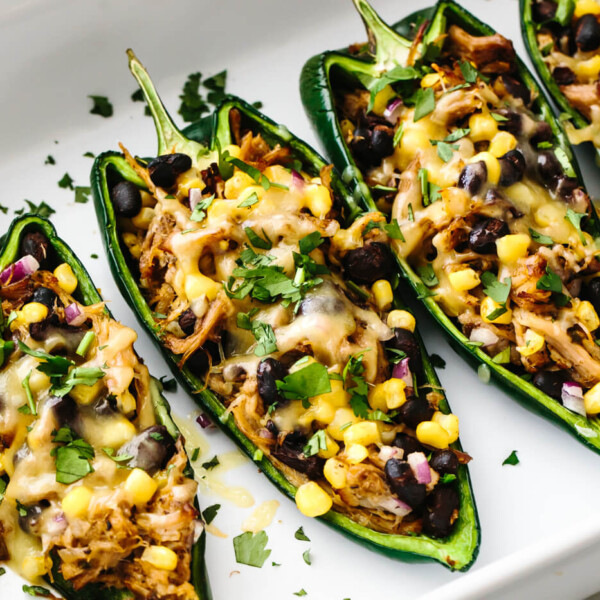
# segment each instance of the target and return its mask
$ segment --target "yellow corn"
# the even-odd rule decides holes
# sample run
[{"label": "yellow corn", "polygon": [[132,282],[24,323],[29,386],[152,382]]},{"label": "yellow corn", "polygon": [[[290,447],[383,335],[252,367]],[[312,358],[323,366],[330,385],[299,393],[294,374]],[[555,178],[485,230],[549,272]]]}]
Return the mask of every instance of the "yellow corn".
[{"label": "yellow corn", "polygon": [[330,457],[325,463],[323,472],[326,479],[334,489],[340,489],[346,486],[347,476],[347,467],[340,461]]},{"label": "yellow corn", "polygon": [[331,210],[333,204],[330,192],[325,186],[317,184],[311,184],[306,186],[304,199],[307,207],[315,217],[325,217]]},{"label": "yellow corn", "polygon": [[132,218],[132,224],[137,228],[144,230],[148,230],[151,222],[155,215],[155,209],[147,207],[142,207],[140,211],[137,215]]},{"label": "yellow corn", "polygon": [[486,164],[488,182],[489,181],[493,185],[498,184],[500,177],[501,169],[500,164],[497,158],[489,152],[480,152],[471,158],[466,162],[471,163],[482,161]]},{"label": "yellow corn", "polygon": [[63,499],[61,505],[63,511],[67,517],[73,519],[85,516],[92,498],[92,491],[85,486],[81,485],[72,489]]},{"label": "yellow corn", "polygon": [[360,420],[354,413],[352,409],[348,408],[340,408],[335,412],[335,416],[327,428],[327,432],[334,440],[341,441],[343,440],[343,433],[346,427],[349,423],[351,424],[359,422]]},{"label": "yellow corn", "polygon": [[351,464],[358,464],[366,459],[368,455],[368,450],[364,445],[360,444],[354,444],[345,448],[345,453],[347,462]]},{"label": "yellow corn", "polygon": [[396,409],[403,405],[406,401],[406,397],[405,392],[406,384],[402,379],[392,378],[376,385],[372,388],[369,394],[368,399],[370,406],[375,410],[381,410],[385,412]]},{"label": "yellow corn", "polygon": [[161,570],[172,571],[176,569],[178,562],[178,558],[176,553],[168,547],[152,545],[145,548],[143,554],[142,552],[141,560],[148,563],[154,567]]},{"label": "yellow corn", "polygon": [[376,281],[373,284],[371,289],[377,306],[380,310],[388,310],[393,301],[393,293],[390,282],[382,279]]},{"label": "yellow corn", "polygon": [[280,165],[271,165],[264,169],[263,173],[271,183],[288,186],[288,188],[291,182],[292,176],[290,171],[284,167]]},{"label": "yellow corn", "polygon": [[438,73],[427,73],[421,80],[421,87],[425,88],[430,87],[434,87],[442,81],[442,76]]},{"label": "yellow corn", "polygon": [[241,149],[238,145],[232,144],[225,146],[224,150],[223,148],[223,153],[228,152],[230,156],[235,158],[239,158],[241,154]]},{"label": "yellow corn", "polygon": [[496,241],[497,251],[498,256],[501,261],[506,264],[514,263],[520,258],[527,256],[530,238],[527,234],[522,233],[506,235]]},{"label": "yellow corn", "polygon": [[123,241],[128,249],[132,257],[136,260],[140,258],[142,250],[138,238],[136,234],[129,232],[127,232],[122,235]]},{"label": "yellow corn", "polygon": [[104,383],[101,379],[91,386],[80,384],[73,387],[68,395],[80,405],[88,405],[98,398],[99,394],[106,388]]},{"label": "yellow corn", "polygon": [[579,303],[576,311],[576,315],[579,320],[584,324],[589,331],[595,331],[600,325],[600,320],[597,313],[592,304],[588,301],[583,301]]},{"label": "yellow corn", "polygon": [[444,449],[448,447],[450,437],[447,431],[438,423],[431,421],[424,421],[419,423],[416,430],[417,439],[423,444],[440,449]]},{"label": "yellow corn", "polygon": [[356,444],[360,444],[367,447],[370,444],[380,443],[380,436],[377,424],[373,421],[364,421],[352,425],[343,431],[343,440],[346,447]]},{"label": "yellow corn", "polygon": [[127,492],[131,495],[134,504],[139,505],[146,504],[152,497],[156,491],[158,486],[156,481],[143,470],[139,468],[134,468],[125,482],[124,486]]},{"label": "yellow corn", "polygon": [[517,140],[511,133],[504,131],[500,131],[495,134],[490,143],[488,150],[492,155],[498,158],[503,156],[508,152],[517,147]]},{"label": "yellow corn", "polygon": [[472,142],[491,141],[498,132],[498,125],[494,118],[488,114],[474,113],[469,119],[469,124],[470,132],[469,136]]},{"label": "yellow corn", "polygon": [[34,580],[48,573],[49,569],[48,562],[44,556],[26,556],[23,560],[21,566],[21,573],[27,580]]},{"label": "yellow corn", "polygon": [[102,428],[101,443],[102,447],[118,448],[133,438],[136,434],[136,428],[129,420],[122,416],[118,416],[111,419],[109,424]]},{"label": "yellow corn", "polygon": [[480,284],[480,278],[478,273],[474,270],[470,268],[466,268],[459,271],[455,271],[449,274],[448,276],[451,286],[458,291],[467,291],[476,287]]},{"label": "yellow corn", "polygon": [[541,335],[531,329],[528,329],[525,334],[525,344],[522,346],[517,346],[516,348],[519,353],[523,356],[530,356],[541,350],[544,346],[545,342],[545,338]]},{"label": "yellow corn", "polygon": [[549,203],[544,203],[535,210],[534,217],[537,225],[541,227],[547,227],[554,223],[561,223],[565,215],[565,210]]},{"label": "yellow corn", "polygon": [[246,188],[255,184],[254,179],[242,171],[236,170],[232,176],[225,182],[224,191],[225,197],[228,199],[237,199],[242,191]]},{"label": "yellow corn", "polygon": [[177,192],[182,195],[189,196],[190,190],[196,188],[203,191],[206,186],[202,179],[198,177],[197,173],[195,169],[191,169],[177,177]]},{"label": "yellow corn", "polygon": [[70,265],[66,263],[61,263],[54,271],[54,276],[57,278],[59,286],[68,294],[72,294],[77,287],[78,283],[77,279]]},{"label": "yellow corn", "polygon": [[578,19],[586,14],[600,14],[600,4],[594,0],[577,0],[574,11],[574,18]]},{"label": "yellow corn", "polygon": [[396,94],[390,85],[386,85],[384,88],[377,93],[374,99],[372,111],[376,114],[380,116],[382,115],[390,101]]},{"label": "yellow corn", "polygon": [[320,487],[317,483],[311,481],[301,485],[296,491],[295,500],[297,506],[301,513],[307,516],[312,517],[320,516],[328,512],[332,505],[332,500],[328,493]]},{"label": "yellow corn", "polygon": [[419,125],[420,121],[417,124],[406,127],[404,130],[400,144],[397,149],[397,151],[404,160],[401,164],[405,164],[410,156],[414,157],[421,149],[430,147],[429,141],[432,137],[425,128]]},{"label": "yellow corn", "polygon": [[328,459],[336,455],[339,451],[339,446],[326,432],[325,435],[326,449],[320,449],[318,452],[318,456],[325,459]]},{"label": "yellow corn", "polygon": [[346,141],[350,141],[352,139],[354,131],[354,126],[351,121],[347,119],[343,119],[340,123],[341,131],[343,136]]},{"label": "yellow corn", "polygon": [[584,395],[584,405],[586,413],[590,415],[595,415],[600,413],[600,383],[598,383],[589,390]]},{"label": "yellow corn", "polygon": [[142,206],[153,208],[156,205],[157,201],[155,197],[151,194],[148,192],[144,190],[140,190],[140,193],[142,201]]},{"label": "yellow corn", "polygon": [[23,306],[20,312],[19,317],[24,323],[28,324],[40,322],[46,318],[48,314],[48,310],[47,306],[38,302],[30,302]]},{"label": "yellow corn", "polygon": [[185,291],[187,298],[190,302],[196,299],[201,298],[204,294],[211,301],[215,299],[222,286],[210,278],[200,273],[186,275],[185,281]]},{"label": "yellow corn", "polygon": [[484,322],[498,324],[510,324],[512,321],[512,311],[507,305],[507,311],[494,319],[489,319],[488,316],[496,310],[500,308],[500,304],[496,302],[491,298],[486,296],[482,301],[480,307],[480,314]]},{"label": "yellow corn", "polygon": [[407,330],[414,332],[416,325],[416,321],[413,315],[409,312],[405,310],[393,310],[388,314],[387,321],[387,325],[392,328],[399,328]]},{"label": "yellow corn", "polygon": [[448,442],[452,443],[458,439],[459,435],[459,420],[457,416],[451,413],[449,414],[445,414],[437,410],[432,417],[432,422],[436,423],[442,427],[447,432],[449,437]]},{"label": "yellow corn", "polygon": [[577,62],[574,67],[575,72],[580,79],[584,80],[588,79],[591,80],[595,80],[598,76],[599,71],[600,73],[600,55],[597,55],[587,60]]},{"label": "yellow corn", "polygon": [[259,185],[252,185],[242,190],[237,199],[240,204],[254,194],[257,196],[259,201],[262,200],[265,194],[265,191],[263,187]]}]

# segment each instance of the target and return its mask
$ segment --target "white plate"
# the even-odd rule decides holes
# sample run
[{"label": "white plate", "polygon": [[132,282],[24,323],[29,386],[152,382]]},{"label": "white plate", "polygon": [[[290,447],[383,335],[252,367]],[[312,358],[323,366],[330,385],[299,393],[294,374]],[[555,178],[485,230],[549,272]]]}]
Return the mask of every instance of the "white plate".
[{"label": "white plate", "polygon": [[[129,100],[136,86],[127,69],[125,49],[132,46],[150,71],[166,104],[175,116],[180,91],[187,74],[198,70],[207,76],[227,67],[229,73],[228,90],[251,101],[263,100],[265,112],[311,143],[316,142],[299,100],[298,79],[302,63],[314,53],[364,39],[362,25],[349,0],[245,1],[53,0],[0,0],[0,160],[1,204],[12,207],[8,216],[0,213],[0,232],[7,229],[13,210],[23,207],[23,199],[45,200],[58,211],[53,220],[60,234],[83,260],[117,318],[140,331],[137,348],[157,376],[167,374],[167,368],[119,294],[107,268],[92,204],[74,204],[73,192],[57,188],[57,182],[67,171],[79,185],[87,185],[91,160],[82,153],[115,148],[120,140],[135,153],[150,155],[156,147],[152,122],[143,115],[143,105]],[[223,475],[227,483],[251,490],[253,507],[239,507],[201,487],[200,499],[204,507],[217,502],[223,505],[214,523],[229,536],[224,539],[208,536],[207,561],[215,598],[291,598],[303,587],[309,599],[415,598],[429,592],[428,598],[507,597],[581,598],[600,588],[600,569],[590,567],[600,559],[598,510],[600,457],[547,421],[528,412],[499,389],[479,383],[475,372],[457,357],[426,315],[418,312],[429,350],[445,357],[448,366],[439,373],[454,411],[460,416],[462,445],[475,458],[470,467],[483,530],[480,558],[468,574],[451,573],[436,564],[404,564],[369,551],[318,522],[304,517],[249,462]],[[273,524],[267,529],[272,556],[262,569],[235,564],[232,538],[240,533],[242,523],[259,503],[274,498],[281,502]],[[465,0],[464,5],[513,40],[523,56],[516,0]],[[379,0],[375,6],[392,21],[429,3],[424,0],[409,3]],[[108,119],[89,114],[88,94],[107,95],[114,104],[115,115]],[[204,460],[235,447],[220,431],[205,434],[211,447]],[[183,418],[199,411],[181,390],[169,397],[176,414]],[[20,598],[22,581],[8,573],[1,578],[2,598]],[[502,466],[503,459],[516,448],[521,462],[518,466]],[[310,543],[293,539],[300,524],[311,539]],[[586,171],[590,185],[599,179],[590,162]],[[311,548],[312,566],[305,565],[301,553]],[[55,157],[57,165],[43,165],[48,153]]]}]

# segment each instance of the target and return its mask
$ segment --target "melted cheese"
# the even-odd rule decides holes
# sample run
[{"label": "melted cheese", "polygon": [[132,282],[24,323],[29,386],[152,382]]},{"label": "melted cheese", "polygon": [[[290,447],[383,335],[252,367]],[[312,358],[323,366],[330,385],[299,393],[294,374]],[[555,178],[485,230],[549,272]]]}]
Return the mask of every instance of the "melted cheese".
[{"label": "melted cheese", "polygon": [[262,530],[263,530],[271,524],[280,505],[280,503],[276,500],[270,500],[260,504],[254,511],[242,524],[242,531],[249,531],[253,533],[257,533]]}]

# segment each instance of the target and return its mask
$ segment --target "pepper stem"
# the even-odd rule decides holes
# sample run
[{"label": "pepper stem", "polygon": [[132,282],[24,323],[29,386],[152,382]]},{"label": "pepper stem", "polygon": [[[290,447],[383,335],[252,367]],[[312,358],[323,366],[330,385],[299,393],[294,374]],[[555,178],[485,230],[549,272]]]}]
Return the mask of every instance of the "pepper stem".
[{"label": "pepper stem", "polygon": [[388,70],[396,66],[405,66],[408,58],[412,42],[396,33],[392,28],[388,26],[374,10],[366,0],[352,0],[364,23],[368,36],[369,46],[372,53],[375,54],[377,66],[383,70]]},{"label": "pepper stem", "polygon": [[202,145],[185,137],[174,123],[162,102],[156,90],[148,73],[133,51],[128,48],[127,53],[129,60],[129,69],[137,81],[144,95],[156,128],[158,143],[158,155],[176,152],[181,152],[190,156],[194,162],[208,153],[208,149]]}]

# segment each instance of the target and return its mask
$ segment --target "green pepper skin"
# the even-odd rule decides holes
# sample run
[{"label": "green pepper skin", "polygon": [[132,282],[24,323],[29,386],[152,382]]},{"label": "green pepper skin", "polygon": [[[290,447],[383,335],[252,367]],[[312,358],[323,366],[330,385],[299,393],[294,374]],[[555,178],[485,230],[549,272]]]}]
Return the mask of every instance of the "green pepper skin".
[{"label": "green pepper skin", "polygon": [[[39,232],[44,234],[60,259],[70,265],[78,281],[78,286],[74,295],[78,301],[85,305],[100,303],[102,299],[84,266],[65,242],[59,238],[53,225],[47,220],[37,216],[25,215],[15,219],[11,224],[7,233],[3,236],[0,248],[0,271],[18,258],[20,240],[28,232]],[[68,600],[128,600],[134,597],[127,591],[93,585],[86,586],[80,590],[74,590],[71,584],[65,580],[55,566],[53,570],[54,581],[48,581]],[[204,559],[206,539],[206,534],[204,531],[192,549],[191,580],[200,600],[212,600],[206,567]],[[157,422],[165,427],[174,440],[180,435],[179,431],[170,414],[170,406],[162,394],[162,385],[157,379],[151,378],[150,392]],[[189,462],[185,474],[193,479],[194,473]]]},{"label": "green pepper skin", "polygon": [[[120,290],[141,324],[151,335],[182,387],[210,414],[213,419],[257,465],[276,487],[291,499],[295,497],[296,488],[285,477],[239,429],[219,398],[208,389],[200,393],[195,390],[204,389],[204,382],[193,375],[185,365],[181,370],[177,365],[179,358],[162,346],[154,318],[128,265],[121,243],[107,183],[107,172],[116,169],[121,176],[143,187],[143,183],[117,152],[107,152],[97,157],[91,172],[91,183],[96,210],[112,272]],[[358,524],[346,516],[332,510],[320,518],[347,536],[387,555],[407,561],[434,560],[453,570],[466,570],[476,558],[479,545],[479,523],[467,467],[460,465],[458,483],[461,500],[459,518],[450,537],[444,540],[435,539],[424,535],[410,536],[383,534]],[[191,125],[183,132],[186,136],[214,148],[218,145],[222,148],[231,143],[232,136],[229,126],[229,113],[233,109],[240,111],[245,126],[262,135],[271,144],[279,143],[290,147],[295,158],[301,161],[305,170],[315,177],[327,163],[310,147],[241,99],[230,96],[225,99],[212,116]],[[351,222],[362,210],[338,176],[332,173],[332,187],[342,207],[346,221]],[[426,379],[433,386],[439,387],[440,383],[427,355],[418,333]],[[450,410],[445,397],[440,404],[443,411]],[[453,447],[461,449],[457,442]]]},{"label": "green pepper skin", "polygon": [[[346,51],[329,51],[313,57],[304,65],[300,80],[300,87],[303,104],[316,132],[336,167],[343,172],[344,181],[349,181],[365,200],[365,209],[376,210],[372,196],[343,138],[334,105],[331,73],[333,69],[373,76],[375,62],[350,56]],[[446,334],[452,347],[472,365],[478,367],[485,365],[489,368],[495,382],[509,391],[517,392],[516,398],[532,410],[553,420],[594,451],[600,453],[600,424],[597,419],[589,419],[572,412],[534,386],[493,361],[491,357],[478,348],[469,344],[469,340],[431,297],[426,297],[428,289],[406,260],[397,257],[402,273],[418,297]],[[441,0],[436,6],[410,15],[393,27],[401,35],[407,35],[411,23],[423,16],[432,21],[431,27],[453,23],[465,28],[470,34],[493,35],[494,30],[481,22],[463,8],[451,0]],[[522,61],[517,59],[518,74],[525,84],[538,95],[531,109],[543,118],[551,127],[554,135],[555,147],[562,149],[581,185],[583,186],[581,174],[565,132],[554,117],[549,103],[532,75]],[[600,234],[598,218],[592,204],[591,215],[583,228],[596,239]]]},{"label": "green pepper skin", "polygon": [[[523,38],[529,55],[539,77],[548,92],[561,111],[568,114],[576,128],[583,128],[589,124],[587,118],[572,106],[560,89],[544,60],[536,39],[536,25],[533,20],[532,15],[532,0],[519,0],[521,17],[520,24]],[[600,148],[596,148],[596,160],[600,163]]]}]

